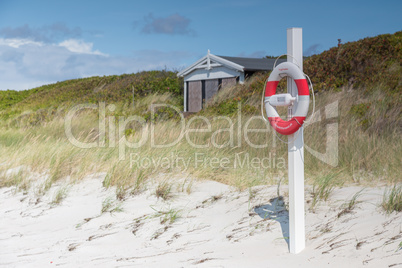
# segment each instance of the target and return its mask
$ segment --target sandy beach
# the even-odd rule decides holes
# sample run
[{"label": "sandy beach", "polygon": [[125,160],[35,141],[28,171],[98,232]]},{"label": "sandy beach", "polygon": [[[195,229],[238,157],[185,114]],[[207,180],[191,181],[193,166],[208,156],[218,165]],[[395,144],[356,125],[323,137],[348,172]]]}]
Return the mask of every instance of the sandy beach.
[{"label": "sandy beach", "polygon": [[[276,186],[258,186],[243,192],[213,181],[194,181],[189,185],[189,180],[173,179],[172,196],[168,201],[156,197],[154,184],[166,178],[162,176],[149,180],[146,190],[121,200],[116,200],[116,190],[112,187],[105,189],[102,184],[105,174],[92,174],[79,182],[58,182],[44,195],[40,197],[32,190],[26,194],[13,188],[0,188],[0,249],[0,265],[7,267],[49,267],[54,266],[77,267],[243,267],[402,267],[402,251],[400,244],[402,237],[402,218],[400,213],[385,214],[380,208],[384,188],[347,187],[334,190],[328,202],[320,202],[314,210],[310,210],[311,196],[306,188],[306,249],[298,254],[290,254],[288,248],[288,213],[285,206],[287,193],[286,185],[280,187],[280,195],[285,198],[278,198]],[[362,189],[354,209],[340,213],[350,199]],[[66,197],[58,204],[54,203],[55,194],[65,188]]]}]

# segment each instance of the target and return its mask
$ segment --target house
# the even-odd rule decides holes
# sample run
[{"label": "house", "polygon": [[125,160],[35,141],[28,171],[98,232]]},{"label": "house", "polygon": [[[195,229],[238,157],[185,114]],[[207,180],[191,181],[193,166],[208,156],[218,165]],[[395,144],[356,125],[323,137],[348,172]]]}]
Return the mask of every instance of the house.
[{"label": "house", "polygon": [[[248,58],[238,57],[218,56],[211,54],[209,49],[207,55],[183,70],[177,74],[180,77],[184,77],[184,112],[197,112],[201,110],[205,102],[209,99],[221,88],[244,82],[245,78],[249,77],[254,73],[260,71],[268,71],[272,70],[276,59],[260,58]],[[283,61],[285,60],[278,60],[277,64]]]}]

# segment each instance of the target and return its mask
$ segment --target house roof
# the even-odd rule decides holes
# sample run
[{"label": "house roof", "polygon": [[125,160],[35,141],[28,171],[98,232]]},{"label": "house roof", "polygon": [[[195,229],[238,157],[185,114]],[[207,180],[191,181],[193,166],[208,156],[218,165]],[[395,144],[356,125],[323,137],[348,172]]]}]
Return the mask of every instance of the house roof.
[{"label": "house roof", "polygon": [[[249,58],[239,57],[221,56],[217,56],[219,57],[243,66],[244,70],[247,71],[267,71],[272,70],[276,59],[266,58]],[[277,64],[278,64],[287,60],[282,59],[278,59]]]},{"label": "house roof", "polygon": [[[208,54],[196,62],[186,68],[177,74],[179,76],[185,76],[193,71],[197,69],[210,69],[214,67],[225,66],[230,68],[241,72],[248,71],[267,71],[272,70],[276,59],[258,58],[250,58],[236,57],[222,56],[218,56],[211,54],[208,50]],[[277,64],[286,61],[283,59],[278,59]]]}]

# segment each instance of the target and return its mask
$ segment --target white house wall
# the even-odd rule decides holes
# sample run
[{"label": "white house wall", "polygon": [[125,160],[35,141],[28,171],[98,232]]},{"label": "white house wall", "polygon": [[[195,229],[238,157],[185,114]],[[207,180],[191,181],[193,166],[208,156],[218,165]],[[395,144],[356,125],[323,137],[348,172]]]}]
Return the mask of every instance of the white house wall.
[{"label": "white house wall", "polygon": [[221,67],[216,67],[212,69],[208,70],[204,69],[198,69],[193,71],[184,77],[184,82],[190,81],[205,80],[212,79],[227,78],[240,76],[244,76],[243,73],[237,71],[223,66]]}]

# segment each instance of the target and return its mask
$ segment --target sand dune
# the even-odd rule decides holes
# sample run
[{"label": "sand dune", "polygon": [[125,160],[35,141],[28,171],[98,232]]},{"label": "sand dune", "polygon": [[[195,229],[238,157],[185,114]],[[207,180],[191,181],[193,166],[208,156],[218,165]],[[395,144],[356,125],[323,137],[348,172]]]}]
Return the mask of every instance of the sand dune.
[{"label": "sand dune", "polygon": [[[284,199],[277,197],[277,186],[259,186],[252,189],[254,197],[250,199],[249,191],[240,192],[228,186],[212,181],[194,181],[190,194],[183,190],[184,181],[174,178],[173,197],[166,201],[155,196],[155,186],[160,178],[151,179],[146,190],[136,195],[129,196],[123,201],[116,200],[116,191],[112,188],[106,189],[101,185],[106,174],[94,174],[77,183],[60,182],[39,198],[35,191],[25,194],[12,188],[0,188],[0,265],[10,267],[48,267],[55,266],[78,267],[187,267],[191,266],[202,267],[402,267],[402,251],[400,244],[402,240],[401,213],[386,215],[378,206],[382,199],[384,188],[365,188],[358,198],[358,203],[354,209],[340,214],[343,204],[362,188],[352,187],[336,189],[328,202],[319,203],[314,211],[306,210],[306,249],[297,255],[289,254],[287,242],[288,214],[285,205],[287,201],[285,186],[280,189]],[[66,189],[67,196],[60,204],[51,204],[59,189]],[[306,189],[306,208],[310,208],[311,198]]]}]

